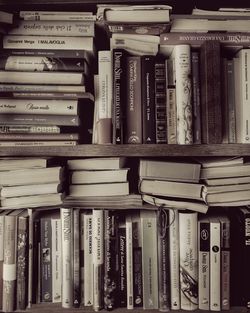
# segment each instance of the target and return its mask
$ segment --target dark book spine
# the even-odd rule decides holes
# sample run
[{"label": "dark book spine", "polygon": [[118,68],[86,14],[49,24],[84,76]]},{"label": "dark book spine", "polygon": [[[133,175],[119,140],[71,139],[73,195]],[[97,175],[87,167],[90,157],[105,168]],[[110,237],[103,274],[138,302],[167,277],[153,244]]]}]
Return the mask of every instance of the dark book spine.
[{"label": "dark book spine", "polygon": [[206,41],[201,45],[200,56],[201,97],[201,103],[202,139],[202,143],[209,144],[216,144],[222,142],[222,119],[221,96],[221,78],[220,45],[218,41]]},{"label": "dark book spine", "polygon": [[125,62],[126,54],[125,50],[121,49],[113,49],[113,144],[124,144],[124,112],[125,108],[126,90],[126,79]]},{"label": "dark book spine", "polygon": [[126,230],[125,225],[118,227],[118,265],[119,269],[118,284],[118,297],[119,307],[127,307],[127,289],[126,268]]},{"label": "dark book spine", "polygon": [[228,101],[228,142],[231,143],[235,143],[236,141],[236,118],[235,97],[235,90],[234,77],[235,73],[234,68],[234,63],[232,59],[228,60],[227,61],[227,89],[228,93],[227,97]]},{"label": "dark book spine", "polygon": [[192,51],[191,54],[191,58],[192,78],[192,89],[193,95],[192,93],[193,113],[193,139],[195,144],[201,144],[201,118],[200,97],[200,77],[199,70],[200,66],[199,65],[200,59],[199,52],[197,51]]},{"label": "dark book spine", "polygon": [[159,288],[158,286],[159,292],[159,310],[164,312],[170,310],[170,267],[169,244],[169,227],[168,229],[169,221],[169,216],[167,210],[159,210],[157,218],[158,220],[158,282]]},{"label": "dark book spine", "polygon": [[32,287],[30,284],[29,287],[31,290],[30,292],[31,296],[29,299],[29,306],[31,307],[32,303],[36,303],[40,301],[40,297],[38,300],[39,286],[39,277],[38,273],[40,272],[40,266],[39,268],[40,260],[39,262],[40,236],[40,219],[35,219],[32,224],[33,230],[33,240],[32,245],[30,242],[29,245],[29,249],[33,250],[30,252],[32,255],[31,259],[30,259],[32,263],[32,273],[28,273],[33,276],[32,277]]},{"label": "dark book spine", "polygon": [[16,292],[17,302],[16,300],[17,306],[17,310],[25,310],[27,306],[28,294],[28,282],[27,278],[28,268],[28,218],[23,217],[19,217],[21,218],[18,218],[17,239],[17,288]]},{"label": "dark book spine", "polygon": [[127,84],[127,94],[126,117],[126,130],[125,143],[129,143],[134,144],[142,143],[142,112],[141,89],[141,56],[129,56],[126,58]]},{"label": "dark book spine", "polygon": [[155,79],[154,75],[155,61],[155,56],[145,56],[147,55],[141,57],[141,88],[142,92],[141,96],[142,110],[142,137],[143,143],[147,143],[152,144],[156,143],[155,117]]},{"label": "dark book spine", "polygon": [[41,288],[41,297],[40,295],[41,302],[52,302],[52,245],[51,238],[52,234],[51,227],[51,219],[49,218],[41,218],[41,237],[40,256],[40,260]]},{"label": "dark book spine", "polygon": [[80,290],[80,243],[79,232],[80,228],[79,221],[80,216],[79,213],[79,208],[74,208],[73,213],[73,251],[74,255],[73,264],[73,286],[74,284],[73,291],[73,305],[76,309],[80,306],[81,298],[80,300],[81,295]]},{"label": "dark book spine", "polygon": [[117,250],[118,246],[117,244],[118,240],[117,233],[117,214],[113,211],[106,210],[104,213],[104,308],[109,311],[114,309],[117,305],[117,274],[118,276],[117,269]]},{"label": "dark book spine", "polygon": [[166,71],[165,60],[162,61],[156,60],[155,65],[155,70],[154,68],[155,74],[155,119],[156,139],[156,143],[167,143],[167,117],[166,94]]}]

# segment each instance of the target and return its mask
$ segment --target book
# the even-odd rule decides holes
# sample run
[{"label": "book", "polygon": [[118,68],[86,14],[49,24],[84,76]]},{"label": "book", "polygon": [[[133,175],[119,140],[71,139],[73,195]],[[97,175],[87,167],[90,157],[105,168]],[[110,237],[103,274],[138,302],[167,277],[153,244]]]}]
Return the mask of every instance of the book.
[{"label": "book", "polygon": [[236,141],[236,117],[235,96],[235,89],[234,80],[235,74],[234,65],[234,61],[232,60],[227,60],[227,78],[228,94],[227,98],[228,112],[228,142],[231,143],[235,143]]},{"label": "book", "polygon": [[73,305],[73,287],[72,289],[73,283],[73,261],[72,257],[73,253],[73,212],[71,208],[66,208],[60,207],[60,213],[62,233],[62,307],[67,308],[71,308]]},{"label": "book", "polygon": [[198,250],[197,245],[198,241],[197,234],[197,228],[198,224],[196,212],[179,212],[179,244],[180,266],[180,305],[181,309],[194,310],[198,308]]},{"label": "book", "polygon": [[132,218],[130,214],[127,214],[125,219],[126,237],[126,262],[127,292],[127,309],[131,309],[130,310],[134,308],[134,297],[133,282],[134,278],[133,271],[134,273],[133,264],[133,232],[132,234],[133,229]]},{"label": "book", "polygon": [[210,311],[220,311],[221,307],[221,231],[220,227],[221,227],[219,219],[217,217],[209,216],[210,224]]},{"label": "book", "polygon": [[197,163],[180,162],[168,161],[164,161],[149,159],[140,159],[139,168],[139,174],[140,178],[152,179],[165,180],[188,182],[199,182],[200,176],[200,170],[201,166]]},{"label": "book", "polygon": [[[84,284],[85,286],[84,279],[85,279],[84,274],[84,265],[85,267],[84,260],[84,248],[86,253],[86,248],[84,235],[84,212],[82,211],[80,211],[79,222],[79,231],[80,241],[79,245],[80,253],[80,290],[80,305],[84,305]],[[85,244],[85,249],[84,247]]]},{"label": "book", "polygon": [[79,21],[95,21],[97,17],[90,12],[72,12],[66,11],[39,11],[31,10],[33,11],[26,10],[22,10],[20,11],[19,12],[19,17],[24,20],[30,20],[34,21],[41,20],[48,20],[53,21],[57,20],[62,21],[68,20]]},{"label": "book", "polygon": [[92,230],[93,238],[92,236],[93,258],[93,307],[94,311],[99,311],[103,306],[103,277],[104,255],[104,245],[103,247],[104,239],[104,228],[103,230],[104,222],[104,217],[103,210],[97,209],[92,211],[93,217]]},{"label": "book", "polygon": [[72,184],[82,184],[101,183],[122,182],[123,182],[127,181],[127,177],[128,169],[122,168],[124,169],[110,170],[76,170],[72,171],[70,180]]},{"label": "book", "polygon": [[43,168],[47,167],[49,163],[49,159],[45,157],[40,157],[42,158],[36,157],[1,157],[0,160],[0,171],[16,170],[21,169]]},{"label": "book", "polygon": [[110,32],[113,33],[118,33],[135,34],[139,34],[141,33],[151,35],[159,35],[163,32],[166,32],[170,30],[170,26],[169,22],[159,23],[149,22],[143,23],[137,22],[133,23],[117,22],[106,22],[105,25]]},{"label": "book", "polygon": [[23,72],[19,71],[10,71],[0,70],[0,79],[6,83],[17,84],[43,84],[46,80],[46,84],[50,84],[63,85],[67,84],[78,85],[82,85],[84,82],[84,77],[82,73],[78,72],[72,72],[66,73],[68,74],[63,76],[61,72],[41,72],[33,71],[35,72],[27,71]]},{"label": "book", "polygon": [[2,186],[25,185],[38,184],[45,183],[60,182],[61,179],[63,174],[63,168],[58,166],[54,166],[56,167],[40,168],[27,168],[5,171],[1,171],[0,174],[0,183]]},{"label": "book", "polygon": [[222,178],[208,179],[204,179],[204,183],[208,186],[215,186],[224,185],[239,184],[250,183],[250,176],[244,176],[242,177],[236,177],[230,178],[232,177],[226,178]]},{"label": "book", "polygon": [[25,134],[29,133],[31,134],[50,133],[54,133],[52,134],[58,133],[56,134],[60,133],[60,129],[58,126],[54,126],[50,125],[51,126],[35,125],[0,125],[0,133],[3,134]]},{"label": "book", "polygon": [[123,167],[125,162],[125,158],[119,157],[98,157],[96,158],[73,159],[68,159],[67,163],[69,170],[102,170],[119,169]]},{"label": "book", "polygon": [[[41,92],[42,93],[52,92],[55,93],[59,93],[63,92],[68,93],[83,93],[87,90],[86,89],[84,85],[57,85],[37,84],[10,84],[12,83],[5,84],[1,84],[0,82],[0,93],[9,92],[15,93],[13,92],[33,93],[31,92],[37,93]],[[81,60],[78,61],[81,62]]]},{"label": "book", "polygon": [[190,45],[176,45],[170,57],[173,61],[175,70],[175,76],[176,98],[176,107],[177,125],[176,123],[177,131],[177,144],[193,144],[193,133],[192,108],[191,99],[192,95],[191,82],[191,50]]},{"label": "book", "polygon": [[39,35],[46,36],[69,36],[71,37],[78,36],[85,40],[85,37],[91,36],[93,37],[95,33],[94,30],[94,21],[69,21],[63,20],[65,21],[35,20],[36,21],[28,20],[19,20],[15,26],[8,30],[8,35],[30,35],[35,36]]},{"label": "book", "polygon": [[202,143],[210,144],[215,143],[222,143],[222,123],[221,100],[221,90],[220,81],[221,83],[220,42],[216,41],[206,41],[201,45],[200,56],[200,63],[203,66],[200,66],[201,96],[201,107],[202,115],[201,113],[202,129]]},{"label": "book", "polygon": [[126,128],[125,139],[125,143],[132,144],[138,143],[142,143],[142,110],[141,87],[141,56],[127,56],[126,61],[126,73],[127,81],[126,88],[127,86],[126,110],[125,114],[126,118],[126,123],[125,130]]},{"label": "book", "polygon": [[209,310],[210,306],[210,222],[207,216],[200,216],[198,219],[198,282],[199,282],[198,286],[198,290],[199,298],[198,306],[200,310]]},{"label": "book", "polygon": [[211,193],[204,191],[202,196],[203,196],[204,201],[210,206],[227,206],[231,203],[233,203],[236,205],[237,202],[244,201],[250,201],[249,196],[250,188],[245,190],[228,191],[216,193]]},{"label": "book", "polygon": [[0,12],[0,21],[1,25],[2,23],[7,24],[11,24],[9,25],[13,24],[14,20],[14,14],[9,12],[1,11]]},{"label": "book", "polygon": [[151,144],[156,143],[156,132],[155,125],[156,121],[155,116],[155,76],[154,72],[155,66],[155,56],[145,56],[147,55],[141,57],[141,85],[142,91],[141,89],[142,112],[142,142]]},{"label": "book", "polygon": [[78,144],[78,143],[79,142],[70,140],[62,141],[54,141],[50,140],[48,141],[4,141],[0,142],[0,146],[3,147],[21,147],[42,146],[53,146],[51,147],[58,146],[74,146]]},{"label": "book", "polygon": [[159,180],[141,179],[139,185],[139,192],[143,194],[163,196],[165,197],[176,198],[184,198],[189,199],[198,200],[202,201],[201,194],[202,196],[203,185],[197,183],[197,184],[181,182],[167,181]]},{"label": "book", "polygon": [[141,222],[142,242],[142,266],[143,288],[143,309],[159,309],[158,288],[158,277],[157,254],[157,223],[156,212],[152,211],[148,211],[142,210],[140,213]]},{"label": "book", "polygon": [[195,158],[196,161],[200,163],[201,163],[202,168],[219,167],[229,166],[238,165],[242,165],[244,162],[244,158],[240,156],[236,157],[230,157],[224,156],[226,157],[221,156],[215,157],[217,156],[212,156],[210,157],[201,157]]},{"label": "book", "polygon": [[80,303],[81,299],[80,298],[80,233],[79,235],[80,227],[80,221],[79,223],[80,215],[80,209],[78,208],[73,208],[73,307],[78,308],[80,307]]},{"label": "book", "polygon": [[[42,145],[42,143],[46,144],[46,141],[53,141],[56,146],[56,141],[59,145],[58,141],[62,141],[62,145],[66,144],[67,141],[70,146],[70,141],[73,146],[73,142],[77,143],[80,139],[80,137],[79,133],[45,133],[1,133],[1,130],[0,133],[0,141],[7,141],[11,142],[15,141],[20,142],[15,145],[21,145],[21,144],[25,145],[25,141],[33,141],[33,145],[36,145],[34,141],[41,141],[40,145]],[[30,142],[26,144],[28,145],[32,145],[32,142]],[[44,130],[46,131],[46,127]],[[25,124],[24,127],[25,129]]]},{"label": "book", "polygon": [[249,176],[250,164],[246,163],[245,163],[243,164],[242,164],[231,166],[214,167],[206,168],[201,168],[200,179],[226,178],[234,177],[238,178],[242,176]]},{"label": "book", "polygon": [[69,185],[69,195],[75,197],[83,197],[87,196],[88,197],[93,196],[91,197],[104,196],[109,196],[128,195],[129,193],[129,187],[128,182],[119,182],[115,183],[107,183],[85,184]]}]

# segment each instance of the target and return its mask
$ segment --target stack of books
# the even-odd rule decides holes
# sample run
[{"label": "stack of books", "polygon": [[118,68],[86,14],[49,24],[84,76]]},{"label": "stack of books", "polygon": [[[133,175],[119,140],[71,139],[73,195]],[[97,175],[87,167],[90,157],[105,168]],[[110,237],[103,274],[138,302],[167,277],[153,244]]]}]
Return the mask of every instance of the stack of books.
[{"label": "stack of books", "polygon": [[95,25],[96,16],[91,12],[20,11],[18,20],[12,26],[3,37],[3,48],[0,54],[0,144],[4,146],[26,146],[41,145],[45,146],[64,145],[74,145],[79,142],[90,143],[92,138],[90,132],[93,122],[93,97],[92,93],[93,77],[91,68],[95,51],[94,45]]},{"label": "stack of books", "polygon": [[11,158],[9,159],[0,159],[0,183],[1,187],[0,192],[0,208],[19,208],[62,205],[63,193],[64,172],[62,166],[50,166],[50,159],[42,158]]},{"label": "stack of books", "polygon": [[117,157],[118,158],[97,158],[77,159],[67,160],[68,168],[70,172],[69,192],[69,196],[74,198],[85,197],[91,197],[94,199],[98,199],[98,197],[103,197],[106,199],[107,196],[129,196],[129,184],[127,178],[128,168],[124,168],[124,161],[125,159]]}]

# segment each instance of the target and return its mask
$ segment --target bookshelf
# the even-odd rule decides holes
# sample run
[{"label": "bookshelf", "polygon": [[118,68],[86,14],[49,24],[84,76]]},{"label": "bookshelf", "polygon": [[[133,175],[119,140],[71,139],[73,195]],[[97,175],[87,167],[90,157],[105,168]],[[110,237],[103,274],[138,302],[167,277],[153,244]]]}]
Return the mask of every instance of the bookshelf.
[{"label": "bookshelf", "polygon": [[[250,144],[240,144],[184,145],[150,144],[142,144],[130,145],[126,144],[120,145],[103,145],[81,144],[76,146],[64,147],[0,147],[0,156],[53,156],[62,158],[85,157],[113,157],[117,156],[126,157],[130,157],[136,159],[142,157],[183,157],[206,156],[250,156]],[[21,8],[26,9],[55,9],[59,8],[63,10],[72,9],[70,10],[81,9],[94,10],[97,3],[111,3],[151,4],[159,2],[173,6],[174,13],[189,13],[194,6],[202,5],[202,1],[196,1],[192,0],[187,3],[183,3],[179,0],[171,0],[166,3],[164,1],[144,0],[107,0],[109,1],[85,0],[26,0],[21,3],[17,0],[0,0],[0,10],[5,10],[14,11]],[[31,309],[27,309],[26,312],[43,313],[61,313],[65,312],[76,313],[81,311],[86,312],[93,312],[93,310],[84,308],[76,309],[63,309],[60,304],[43,304],[34,304]],[[242,313],[248,312],[248,308],[238,307],[232,307],[229,312]],[[129,310],[120,308],[113,311],[117,313],[123,313]],[[228,4],[224,1],[218,1],[217,8],[222,4]],[[137,313],[142,312],[142,309],[134,309],[132,313]],[[210,9],[215,8],[212,4],[207,4],[206,8]],[[147,310],[148,313],[158,312],[158,310]],[[240,7],[243,1],[238,1],[236,6]],[[211,311],[199,311],[206,313]]]}]

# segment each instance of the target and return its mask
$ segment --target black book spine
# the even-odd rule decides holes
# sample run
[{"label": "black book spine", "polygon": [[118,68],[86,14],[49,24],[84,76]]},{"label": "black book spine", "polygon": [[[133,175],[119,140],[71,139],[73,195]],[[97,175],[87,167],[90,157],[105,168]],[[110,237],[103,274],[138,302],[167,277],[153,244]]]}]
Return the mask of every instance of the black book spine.
[{"label": "black book spine", "polygon": [[118,265],[119,269],[118,284],[118,297],[119,307],[127,307],[127,289],[126,268],[126,231],[125,224],[123,225],[118,227]]},{"label": "black book spine", "polygon": [[153,144],[156,142],[155,125],[155,79],[154,74],[155,60],[155,56],[141,56],[141,78],[142,98],[141,96],[142,102],[142,125],[143,143]]},{"label": "black book spine", "polygon": [[[32,282],[32,303],[37,303],[41,300],[39,299],[38,298],[39,289],[38,283],[39,285],[39,274],[38,274],[40,270],[39,264],[40,264],[39,256],[40,240],[40,219],[35,219],[33,225],[33,246],[32,244],[33,255],[32,262],[33,264],[32,269],[33,267]],[[31,305],[30,302],[29,305]]]}]

